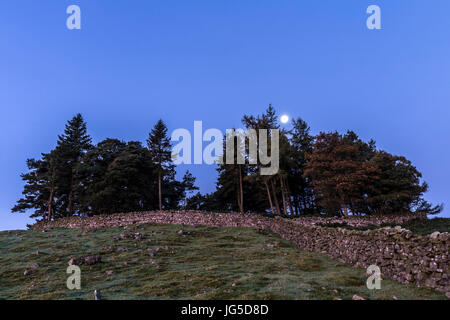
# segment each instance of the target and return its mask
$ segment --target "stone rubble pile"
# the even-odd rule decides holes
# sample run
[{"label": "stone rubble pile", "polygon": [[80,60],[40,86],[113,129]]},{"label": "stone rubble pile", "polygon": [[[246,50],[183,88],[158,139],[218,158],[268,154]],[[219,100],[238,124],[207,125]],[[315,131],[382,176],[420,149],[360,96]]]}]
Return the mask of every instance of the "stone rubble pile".
[{"label": "stone rubble pile", "polygon": [[375,226],[379,226],[385,224],[395,224],[400,225],[411,220],[420,219],[425,219],[428,217],[424,214],[422,215],[416,214],[414,215],[404,215],[382,216],[359,216],[337,217],[304,217],[296,218],[292,219],[294,223],[301,225],[308,226],[321,225],[340,224],[344,224],[348,226],[355,227],[365,227],[371,225]]}]

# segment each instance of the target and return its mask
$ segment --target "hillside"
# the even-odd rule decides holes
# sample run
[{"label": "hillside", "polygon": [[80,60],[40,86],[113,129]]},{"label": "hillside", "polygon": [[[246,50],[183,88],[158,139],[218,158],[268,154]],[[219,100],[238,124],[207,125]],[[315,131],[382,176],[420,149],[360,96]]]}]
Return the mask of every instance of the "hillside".
[{"label": "hillside", "polygon": [[[0,299],[92,299],[94,290],[100,290],[104,299],[351,299],[355,295],[368,299],[447,299],[443,293],[431,289],[419,288],[412,284],[407,285],[383,278],[381,291],[369,291],[366,287],[365,269],[350,266],[336,261],[323,254],[299,250],[295,245],[266,230],[244,227],[193,226],[144,223],[92,228],[53,228],[24,231],[0,232],[2,247],[0,255]],[[90,265],[81,264],[81,290],[68,290],[66,286],[68,260],[80,257],[101,256],[101,262]]]}]

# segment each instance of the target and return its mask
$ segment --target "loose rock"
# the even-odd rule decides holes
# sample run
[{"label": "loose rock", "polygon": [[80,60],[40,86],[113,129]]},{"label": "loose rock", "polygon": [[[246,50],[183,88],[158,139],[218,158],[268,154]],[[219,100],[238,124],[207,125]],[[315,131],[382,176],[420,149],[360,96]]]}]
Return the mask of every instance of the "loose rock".
[{"label": "loose rock", "polygon": [[35,270],[29,269],[27,270],[25,270],[24,273],[25,276],[33,274]]},{"label": "loose rock", "polygon": [[93,265],[101,262],[101,256],[90,256],[85,258],[84,259],[84,263],[88,265]]}]

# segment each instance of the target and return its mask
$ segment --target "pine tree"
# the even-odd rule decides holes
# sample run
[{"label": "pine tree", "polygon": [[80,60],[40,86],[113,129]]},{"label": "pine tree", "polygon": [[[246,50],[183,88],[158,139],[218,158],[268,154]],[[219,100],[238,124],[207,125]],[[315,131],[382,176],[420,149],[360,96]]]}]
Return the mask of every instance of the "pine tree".
[{"label": "pine tree", "polygon": [[21,175],[22,180],[26,182],[22,193],[24,197],[18,200],[16,205],[12,208],[12,212],[26,212],[27,210],[34,209],[34,212],[29,216],[33,218],[40,217],[45,221],[49,215],[49,205],[48,207],[50,197],[49,186],[51,185],[50,163],[48,154],[42,154],[42,160],[28,159],[27,161],[27,165],[29,172]]},{"label": "pine tree", "polygon": [[170,174],[174,175],[174,166],[172,162],[171,155],[171,144],[169,138],[167,134],[167,128],[163,121],[160,119],[156,124],[150,133],[147,141],[147,145],[151,155],[152,161],[156,168],[158,177],[158,192],[159,210],[161,211],[163,206],[162,203],[162,184],[164,176]]},{"label": "pine tree", "polygon": [[310,179],[304,176],[307,158],[307,154],[311,153],[313,148],[313,143],[314,137],[310,135],[310,129],[307,123],[300,118],[297,118],[292,121],[293,128],[289,131],[291,148],[289,156],[290,162],[288,166],[287,183],[288,188],[292,191],[294,210],[296,214],[309,214],[317,212],[316,205]]},{"label": "pine tree", "polygon": [[59,165],[58,178],[58,196],[63,203],[61,215],[72,216],[78,209],[78,194],[80,186],[77,179],[79,162],[81,158],[86,152],[92,148],[91,142],[91,138],[87,133],[86,124],[81,114],[77,114],[67,123],[63,134],[59,136],[56,149],[58,156]]},{"label": "pine tree", "polygon": [[73,203],[77,203],[74,198],[75,186],[75,170],[81,157],[90,147],[90,138],[86,132],[86,125],[81,115],[77,114],[74,118],[67,123],[64,134],[59,136],[56,148],[50,152],[42,155],[42,160],[37,160],[31,159],[27,161],[28,168],[30,172],[22,175],[22,179],[26,182],[23,193],[25,197],[19,200],[17,204],[12,210],[14,212],[23,212],[29,209],[36,209],[32,217],[40,215],[47,220],[73,214]]},{"label": "pine tree", "polygon": [[108,214],[122,212],[149,210],[155,209],[154,205],[157,200],[156,195],[156,172],[149,151],[138,142],[123,142],[116,139],[106,139],[83,156],[79,168],[79,175],[81,183],[86,187],[80,196],[82,212],[89,216],[100,214]]},{"label": "pine tree", "polygon": [[186,171],[184,175],[182,180],[183,192],[184,203],[183,206],[186,211],[187,205],[187,194],[191,192],[199,189],[195,184],[196,178],[188,171]]},{"label": "pine tree", "polygon": [[243,146],[238,141],[243,138],[238,132],[236,135],[227,135],[224,139],[226,142],[224,146],[223,154],[225,159],[227,158],[227,150],[226,146],[232,145],[234,146],[233,153],[233,163],[230,164],[225,161],[221,164],[219,164],[217,170],[219,174],[216,186],[217,190],[216,194],[217,200],[227,211],[238,211],[242,213],[244,212],[244,187],[244,183],[243,181],[247,175],[247,170],[248,166],[244,164],[238,164],[238,153],[244,154]]},{"label": "pine tree", "polygon": [[[249,206],[254,211],[267,211],[267,204],[269,204],[270,210],[274,213],[273,204],[277,209],[277,213],[280,213],[277,191],[274,181],[275,177],[261,175],[261,168],[263,167],[258,158],[257,165],[248,165],[248,174],[246,177],[247,184],[249,189],[253,189],[248,200]],[[248,115],[244,115],[242,119],[242,123],[246,128],[247,130],[252,129],[256,130],[257,138],[259,142],[259,129],[267,129],[269,137],[267,141],[268,145],[268,150],[271,150],[270,140],[271,130],[274,129],[279,129],[279,126],[275,110],[270,103],[264,114],[258,116]],[[265,193],[268,198],[263,197]]]},{"label": "pine tree", "polygon": [[78,170],[77,178],[84,187],[80,191],[80,211],[85,215],[90,216],[102,214],[113,213],[116,209],[115,201],[119,195],[115,194],[116,187],[108,177],[108,169],[116,159],[118,159],[126,147],[126,143],[115,139],[107,139],[100,142],[82,157]]},{"label": "pine tree", "polygon": [[370,161],[377,169],[375,174],[370,177],[370,182],[364,187],[366,196],[363,201],[359,201],[359,211],[370,214],[385,214],[419,212],[430,214],[435,214],[443,210],[443,205],[433,206],[423,199],[423,194],[428,190],[428,186],[425,182],[421,182],[422,175],[412,163],[404,157],[398,156],[394,156],[384,151],[377,151]]},{"label": "pine tree", "polygon": [[82,115],[79,113],[68,122],[65,127],[64,133],[58,137],[58,146],[63,145],[69,146],[74,155],[79,157],[92,147],[91,142],[91,137],[87,133],[87,127]]},{"label": "pine tree", "polygon": [[212,212],[223,212],[224,210],[222,206],[218,203],[215,193],[211,193],[209,194],[203,195],[198,192],[198,193],[192,196],[187,199],[187,204],[186,209],[189,210],[203,211]]}]

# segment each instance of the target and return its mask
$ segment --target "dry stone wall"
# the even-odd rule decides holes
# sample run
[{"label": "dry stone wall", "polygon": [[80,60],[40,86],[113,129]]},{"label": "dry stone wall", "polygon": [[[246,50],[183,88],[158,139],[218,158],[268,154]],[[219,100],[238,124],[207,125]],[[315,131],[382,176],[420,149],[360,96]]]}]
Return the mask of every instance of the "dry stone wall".
[{"label": "dry stone wall", "polygon": [[[450,295],[449,266],[449,233],[436,233],[426,236],[420,236],[399,227],[361,231],[317,226],[318,223],[342,223],[343,220],[335,221],[325,218],[307,218],[302,223],[301,218],[295,219],[269,218],[253,214],[233,214],[229,213],[217,214],[198,212],[137,212],[87,218],[74,217],[61,219],[48,223],[40,222],[34,225],[32,229],[42,229],[55,227],[74,228],[98,228],[121,225],[149,223],[220,226],[247,227],[269,230],[294,243],[301,249],[322,253],[345,263],[366,268],[370,265],[376,265],[381,268],[382,276],[391,278],[402,283],[413,283],[417,285],[431,287]],[[373,218],[376,225],[387,223],[400,223],[409,220],[412,216],[396,217]],[[374,221],[351,218],[343,221],[351,220],[354,226],[361,226],[362,223],[370,224]]]},{"label": "dry stone wall", "polygon": [[308,226],[332,224],[345,224],[349,226],[356,227],[362,227],[371,225],[378,226],[385,224],[395,224],[399,225],[414,219],[427,219],[427,216],[424,214],[416,214],[414,215],[403,215],[381,216],[370,216],[366,217],[362,216],[334,217],[303,217],[292,219],[296,224]]}]

